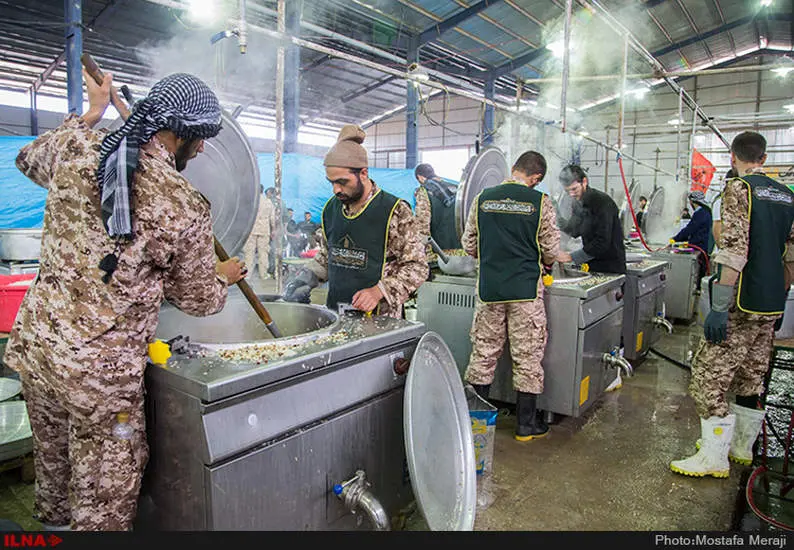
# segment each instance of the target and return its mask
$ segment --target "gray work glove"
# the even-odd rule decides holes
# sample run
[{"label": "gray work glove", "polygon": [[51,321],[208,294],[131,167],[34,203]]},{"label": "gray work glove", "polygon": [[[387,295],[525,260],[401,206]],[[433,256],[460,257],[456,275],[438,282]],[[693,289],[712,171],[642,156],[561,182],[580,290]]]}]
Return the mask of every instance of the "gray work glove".
[{"label": "gray work glove", "polygon": [[733,285],[726,285],[715,283],[711,286],[710,293],[711,309],[704,323],[704,335],[707,341],[716,344],[720,343],[727,339],[728,310],[733,300]]},{"label": "gray work glove", "polygon": [[287,283],[282,297],[285,301],[289,302],[310,303],[310,298],[311,290],[319,285],[319,280],[315,273],[309,269],[304,267],[298,272],[296,276]]}]

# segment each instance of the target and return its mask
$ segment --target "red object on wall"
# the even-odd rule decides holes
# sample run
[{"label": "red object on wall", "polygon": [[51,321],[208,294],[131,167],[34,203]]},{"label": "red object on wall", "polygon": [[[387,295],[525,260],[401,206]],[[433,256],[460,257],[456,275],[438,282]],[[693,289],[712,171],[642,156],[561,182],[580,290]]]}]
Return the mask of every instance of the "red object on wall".
[{"label": "red object on wall", "polygon": [[10,332],[19,309],[30,284],[36,276],[35,274],[21,274],[19,275],[0,275],[0,332],[6,333]]},{"label": "red object on wall", "polygon": [[691,182],[690,191],[699,191],[706,192],[716,170],[715,166],[704,156],[697,150],[693,148],[691,168]]}]

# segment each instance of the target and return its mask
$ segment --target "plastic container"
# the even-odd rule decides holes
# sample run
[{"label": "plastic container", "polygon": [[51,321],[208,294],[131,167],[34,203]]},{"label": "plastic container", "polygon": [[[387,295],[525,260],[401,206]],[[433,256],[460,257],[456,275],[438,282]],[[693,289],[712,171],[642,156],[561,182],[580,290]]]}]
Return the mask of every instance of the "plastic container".
[{"label": "plastic container", "polygon": [[478,476],[489,473],[492,468],[496,423],[498,410],[487,401],[481,398],[468,383],[465,387],[465,392],[470,415],[475,455],[476,472]]},{"label": "plastic container", "polygon": [[0,332],[10,332],[23,299],[36,274],[22,274],[18,275],[0,275]]},{"label": "plastic container", "polygon": [[133,427],[129,423],[129,414],[125,412],[121,412],[117,414],[117,418],[112,430],[113,435],[118,439],[127,440],[131,439],[134,432]]}]

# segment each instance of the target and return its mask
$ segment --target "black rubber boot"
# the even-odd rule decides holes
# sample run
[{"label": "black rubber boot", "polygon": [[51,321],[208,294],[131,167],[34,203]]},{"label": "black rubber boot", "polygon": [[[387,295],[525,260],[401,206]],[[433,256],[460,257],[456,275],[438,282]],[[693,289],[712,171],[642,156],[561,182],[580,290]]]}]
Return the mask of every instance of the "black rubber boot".
[{"label": "black rubber boot", "polygon": [[527,441],[545,436],[549,431],[548,425],[542,420],[541,416],[537,410],[537,394],[523,392],[517,391],[516,411],[517,417],[517,423],[515,439],[519,441]]},{"label": "black rubber boot", "polygon": [[474,389],[479,396],[483,399],[487,400],[488,398],[490,388],[490,384],[471,384]]}]

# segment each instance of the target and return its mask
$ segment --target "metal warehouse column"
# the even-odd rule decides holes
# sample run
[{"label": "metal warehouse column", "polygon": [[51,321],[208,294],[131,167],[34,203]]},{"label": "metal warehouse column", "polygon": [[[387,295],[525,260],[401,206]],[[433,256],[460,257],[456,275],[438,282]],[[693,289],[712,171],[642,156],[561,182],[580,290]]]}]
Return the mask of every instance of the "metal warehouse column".
[{"label": "metal warehouse column", "polygon": [[[493,140],[494,122],[494,106],[490,104],[486,104],[485,109],[482,129],[481,133],[482,137],[481,142],[483,145],[487,145],[491,144]],[[495,78],[490,74],[485,83],[484,94],[486,99],[493,101],[494,99],[495,87]]]},{"label": "metal warehouse column", "polygon": [[66,52],[67,69],[68,113],[82,114],[83,98],[81,63],[80,59],[82,54],[82,0],[64,0]]},{"label": "metal warehouse column", "polygon": [[[284,141],[284,153],[293,153],[297,151],[298,133],[300,122],[299,116],[300,100],[300,47],[292,43],[286,48],[285,59],[284,117],[285,136]],[[292,36],[299,37],[303,0],[290,0],[286,5],[285,21],[287,33]]]},{"label": "metal warehouse column", "polygon": [[[417,126],[418,94],[415,81],[411,80],[406,80],[407,97],[406,116],[406,142],[405,165],[406,170],[415,168],[418,162],[418,130]],[[419,59],[418,52],[418,38],[414,36],[410,38],[408,48],[407,61],[409,68],[414,63],[418,63]]]}]

